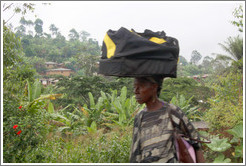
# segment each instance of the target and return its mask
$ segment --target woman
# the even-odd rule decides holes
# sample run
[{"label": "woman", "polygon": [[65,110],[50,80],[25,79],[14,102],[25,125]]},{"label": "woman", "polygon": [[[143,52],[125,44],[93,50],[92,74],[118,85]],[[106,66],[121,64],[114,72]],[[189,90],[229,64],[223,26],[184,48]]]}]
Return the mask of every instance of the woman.
[{"label": "woman", "polygon": [[[139,104],[146,104],[146,108],[138,113],[135,118],[133,132],[133,140],[131,149],[130,162],[152,162],[173,163],[178,162],[172,136],[173,126],[170,119],[167,109],[171,110],[170,112],[173,120],[175,123],[175,128],[181,131],[181,127],[185,125],[189,129],[189,133],[191,137],[195,139],[199,139],[199,136],[192,125],[182,111],[177,107],[171,104],[162,101],[158,98],[161,90],[163,78],[155,76],[157,77],[141,77],[135,78],[134,83],[134,91],[136,99]],[[204,162],[203,154],[202,153],[200,144],[195,142],[191,142],[196,152],[197,158],[197,162]]]}]

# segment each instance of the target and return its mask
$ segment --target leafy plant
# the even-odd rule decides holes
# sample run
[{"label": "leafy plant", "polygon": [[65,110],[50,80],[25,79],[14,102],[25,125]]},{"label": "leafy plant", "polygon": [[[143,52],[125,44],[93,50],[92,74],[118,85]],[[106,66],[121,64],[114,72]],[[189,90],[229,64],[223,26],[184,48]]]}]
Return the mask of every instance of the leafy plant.
[{"label": "leafy plant", "polygon": [[234,152],[232,153],[235,161],[239,162],[243,162],[243,123],[241,123],[237,125],[231,129],[227,130],[228,133],[232,135],[233,135],[233,137],[231,141],[230,142],[234,149]]},{"label": "leafy plant", "polygon": [[222,152],[226,151],[227,150],[231,147],[231,144],[229,143],[227,138],[224,138],[220,139],[220,138],[216,136],[211,139],[211,143],[205,145],[210,148],[214,153],[210,153],[210,155],[212,155],[216,158],[213,158],[213,162],[216,163],[220,163],[231,162],[231,159],[229,158],[225,158],[224,154]]},{"label": "leafy plant", "polygon": [[[61,132],[64,137],[69,136],[67,135],[76,136],[81,135],[86,133],[86,128],[84,124],[85,122],[84,114],[71,104],[66,107],[59,110],[50,114],[52,121],[50,121],[50,124],[57,127],[55,129],[56,132],[57,130],[60,134]],[[66,110],[70,107],[71,107],[75,110],[72,112],[70,112]],[[51,111],[55,109],[54,108],[50,108]],[[50,107],[52,107],[51,105]]]},{"label": "leafy plant", "polygon": [[225,158],[224,154],[220,154],[214,159],[213,163],[230,163],[231,161],[231,159],[229,158]]},{"label": "leafy plant", "polygon": [[232,146],[230,145],[232,144],[228,143],[228,139],[226,138],[218,139],[220,138],[216,137],[211,139],[211,143],[206,145],[212,150],[218,152],[223,152],[230,148]]},{"label": "leafy plant", "polygon": [[198,120],[196,119],[201,119],[202,115],[201,112],[199,112],[198,108],[200,107],[196,106],[192,107],[190,104],[190,103],[193,98],[193,96],[187,100],[186,100],[185,96],[181,94],[181,95],[174,96],[170,102],[171,103],[181,108],[185,113],[189,119]]},{"label": "leafy plant", "polygon": [[93,122],[92,122],[90,127],[87,127],[88,134],[89,133],[95,133],[97,130],[97,126],[94,120]]},{"label": "leafy plant", "polygon": [[204,118],[211,126],[211,128],[217,129],[226,127],[231,128],[236,125],[243,121],[243,94],[242,90],[243,88],[241,85],[242,78],[242,74],[240,73],[229,73],[228,75],[224,76],[220,76],[217,83],[213,85],[213,87],[215,91],[215,96],[210,98],[208,101],[209,102],[211,107],[205,114]]},{"label": "leafy plant", "polygon": [[[209,154],[215,156],[217,156],[216,157],[213,162],[216,163],[222,163],[235,162],[239,162],[237,163],[243,162],[243,123],[240,123],[232,128],[232,129],[227,130],[228,133],[234,136],[233,137],[229,142],[228,138],[225,138],[213,137],[210,144],[206,144],[207,147],[211,149],[213,153]],[[225,152],[227,151],[231,153],[231,154],[229,158],[226,158],[224,154],[221,152]]]},{"label": "leafy plant", "polygon": [[190,105],[193,107],[199,105],[200,105],[206,108],[210,106],[202,104],[201,104],[197,101],[201,100],[205,101],[210,97],[212,96],[213,92],[210,88],[203,85],[199,85],[197,81],[192,78],[189,78],[181,77],[179,78],[174,78],[176,79],[169,78],[164,80],[163,83],[161,92],[160,97],[162,99],[165,101],[169,102],[173,99],[172,98],[178,95],[185,95],[183,96],[187,99],[190,99],[193,95],[193,97],[190,102]]},{"label": "leafy plant", "polygon": [[90,93],[88,93],[90,102],[90,108],[86,105],[83,106],[82,111],[84,113],[86,121],[87,121],[86,125],[89,127],[93,121],[99,126],[106,126],[111,128],[113,124],[117,124],[119,126],[128,126],[133,122],[134,116],[135,113],[144,107],[144,105],[139,105],[136,101],[135,97],[133,96],[129,98],[127,98],[127,88],[123,87],[119,96],[117,94],[117,90],[111,90],[111,94],[105,93],[101,91],[101,96],[99,97],[97,102],[94,101],[94,96]]}]

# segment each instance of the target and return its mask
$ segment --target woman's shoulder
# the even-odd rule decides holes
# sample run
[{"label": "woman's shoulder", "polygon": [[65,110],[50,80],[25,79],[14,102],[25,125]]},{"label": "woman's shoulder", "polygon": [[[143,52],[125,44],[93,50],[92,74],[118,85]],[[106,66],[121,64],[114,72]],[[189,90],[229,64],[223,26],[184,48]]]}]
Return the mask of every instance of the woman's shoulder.
[{"label": "woman's shoulder", "polygon": [[171,103],[165,102],[164,101],[164,105],[166,105],[167,109],[169,109],[171,115],[173,115],[178,118],[180,119],[181,118],[184,116],[184,113],[181,109],[181,108]]},{"label": "woman's shoulder", "polygon": [[136,119],[142,116],[143,113],[146,112],[146,108],[145,108],[141,110],[136,113],[135,118]]}]

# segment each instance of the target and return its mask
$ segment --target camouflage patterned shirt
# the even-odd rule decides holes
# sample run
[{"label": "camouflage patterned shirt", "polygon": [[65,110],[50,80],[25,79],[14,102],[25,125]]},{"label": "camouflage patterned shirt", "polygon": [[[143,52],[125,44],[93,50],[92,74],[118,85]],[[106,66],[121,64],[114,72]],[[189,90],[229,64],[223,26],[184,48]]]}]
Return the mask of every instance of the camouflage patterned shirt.
[{"label": "camouflage patterned shirt", "polygon": [[[146,109],[141,111],[135,116],[133,132],[133,138],[131,150],[130,161],[132,163],[138,162],[138,163],[142,162],[147,163],[159,162],[163,163],[172,162],[178,162],[176,158],[176,154],[175,147],[173,141],[173,127],[181,133],[185,133],[183,131],[184,124],[187,128],[190,136],[195,139],[199,139],[199,135],[198,133],[185,115],[180,108],[168,103],[164,102],[163,107],[159,110],[151,112],[146,111]],[[191,141],[190,142],[196,150],[201,147],[200,143],[196,143]],[[172,124],[167,111],[167,108],[169,108],[172,118],[174,122],[174,126]]]}]

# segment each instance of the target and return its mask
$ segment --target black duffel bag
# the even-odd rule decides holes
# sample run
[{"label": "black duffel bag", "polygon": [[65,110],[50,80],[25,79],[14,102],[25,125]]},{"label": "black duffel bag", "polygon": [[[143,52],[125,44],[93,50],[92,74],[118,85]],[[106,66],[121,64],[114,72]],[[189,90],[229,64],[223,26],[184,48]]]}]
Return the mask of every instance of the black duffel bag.
[{"label": "black duffel bag", "polygon": [[130,31],[122,27],[117,31],[109,30],[106,34],[103,42],[102,49],[102,56],[100,60],[99,67],[99,73],[108,76],[131,77],[153,76],[176,77],[177,69],[177,65],[179,54],[179,47],[178,40],[174,38],[166,36],[165,31],[159,32],[153,32],[149,30],[145,30],[144,33],[138,33],[133,30]]}]

